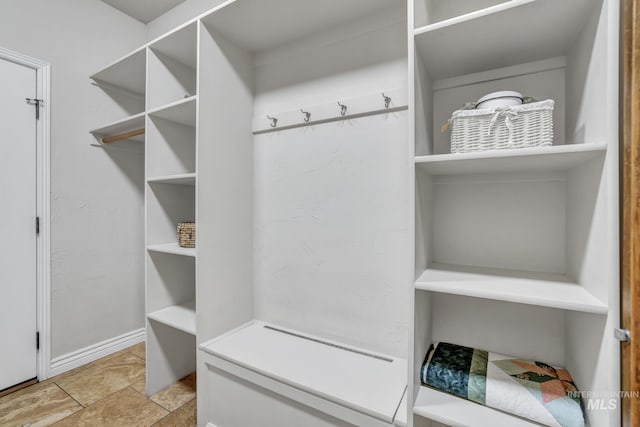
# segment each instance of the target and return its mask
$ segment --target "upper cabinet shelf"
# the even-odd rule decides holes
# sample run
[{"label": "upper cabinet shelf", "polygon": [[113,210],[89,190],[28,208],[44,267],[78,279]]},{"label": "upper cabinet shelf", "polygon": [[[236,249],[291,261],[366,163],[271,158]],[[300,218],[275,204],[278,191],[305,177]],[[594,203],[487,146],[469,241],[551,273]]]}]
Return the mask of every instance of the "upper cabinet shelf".
[{"label": "upper cabinet shelf", "polygon": [[224,4],[202,19],[204,24],[238,46],[252,53],[266,51],[352,20],[357,17],[379,10],[389,8],[400,2],[391,2],[387,0],[319,0],[269,0],[238,0]]},{"label": "upper cabinet shelf", "polygon": [[564,55],[577,38],[598,0],[512,0],[500,4],[433,23],[416,29],[415,34],[416,49],[423,61],[427,72],[432,80],[468,74],[558,56]]},{"label": "upper cabinet shelf", "polygon": [[418,156],[415,160],[417,168],[431,175],[454,175],[488,173],[559,170],[566,170],[584,163],[598,156],[604,156],[607,148],[606,144],[571,144],[546,147],[538,147],[508,150],[497,150],[471,153],[449,154]]},{"label": "upper cabinet shelf", "polygon": [[89,77],[100,86],[101,86],[121,89],[144,98],[146,91],[146,48],[142,47],[109,65],[102,70]]}]

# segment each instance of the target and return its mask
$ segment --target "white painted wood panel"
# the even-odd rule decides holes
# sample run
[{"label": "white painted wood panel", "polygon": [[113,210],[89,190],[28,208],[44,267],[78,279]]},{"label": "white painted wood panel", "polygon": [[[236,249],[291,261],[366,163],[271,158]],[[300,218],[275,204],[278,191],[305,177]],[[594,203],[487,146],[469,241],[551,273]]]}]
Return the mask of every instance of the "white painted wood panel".
[{"label": "white painted wood panel", "polygon": [[539,427],[538,423],[530,421],[469,401],[423,386],[420,390],[413,408],[413,413],[431,420],[442,423],[447,426],[462,427],[482,426]]},{"label": "white painted wood panel", "polygon": [[159,322],[177,329],[184,332],[195,336],[196,332],[196,322],[195,301],[191,301],[186,303],[170,306],[148,314],[147,317],[152,320]]},{"label": "white painted wood panel", "polygon": [[256,136],[255,141],[254,301],[257,318],[391,354],[406,355],[407,328],[403,308],[408,302],[407,288],[401,285],[409,276],[408,234],[405,225],[409,197],[404,172],[408,166],[402,144],[406,134],[407,112],[394,113]]},{"label": "white painted wood panel", "polygon": [[283,329],[260,322],[253,322],[237,330],[202,345],[201,349],[208,353],[301,390],[377,418],[388,423],[392,423],[406,387],[406,360],[371,353],[313,336],[304,335],[296,331]]},{"label": "white painted wood panel", "polygon": [[583,287],[563,275],[543,273],[531,273],[508,270],[481,268],[474,268],[436,264],[432,264],[416,281],[416,289],[435,292],[505,301],[598,314],[604,314],[608,313],[608,307],[601,301],[591,294]]},{"label": "white painted wood panel", "polygon": [[492,7],[425,26],[416,30],[416,46],[422,58],[428,58],[427,69],[433,79],[471,73],[561,55],[565,53],[572,45],[590,13],[597,4],[597,0],[567,0],[560,2],[553,0],[512,0]]},{"label": "white painted wood panel", "polygon": [[433,262],[448,264],[565,274],[565,229],[566,225],[565,204],[565,177],[559,173],[493,175],[438,176],[434,179],[432,211],[428,214],[433,222]]},{"label": "white painted wood panel", "polygon": [[[431,308],[433,342],[446,342],[544,362],[557,366],[571,368],[566,365],[566,342],[565,319],[567,312],[563,310],[469,297],[434,293]],[[426,355],[426,351],[420,356],[420,364]]]},{"label": "white painted wood panel", "polygon": [[[0,94],[0,132],[3,136],[0,145],[0,200],[3,207],[0,219],[0,229],[5,241],[0,252],[0,337],[3,349],[0,353],[0,391],[38,376],[36,347],[37,315],[37,275],[38,271],[37,256],[38,243],[36,232],[38,171],[37,166],[37,146],[36,105],[26,102],[26,98],[37,98],[36,70],[0,58]],[[50,225],[43,222],[42,227]]]},{"label": "white painted wood panel", "polygon": [[521,171],[539,171],[568,170],[581,165],[594,158],[600,158],[604,156],[607,148],[607,144],[571,144],[558,146],[525,148],[516,150],[497,150],[469,153],[461,153],[421,156],[416,157],[416,167],[425,172],[432,175],[449,175],[495,173],[505,173]]}]

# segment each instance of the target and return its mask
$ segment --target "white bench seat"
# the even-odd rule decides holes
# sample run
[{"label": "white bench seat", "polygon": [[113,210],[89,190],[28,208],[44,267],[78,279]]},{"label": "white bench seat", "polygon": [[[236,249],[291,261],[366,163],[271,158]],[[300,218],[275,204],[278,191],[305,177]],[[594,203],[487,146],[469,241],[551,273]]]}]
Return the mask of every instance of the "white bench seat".
[{"label": "white bench seat", "polygon": [[[407,360],[372,353],[290,330],[255,321],[202,345],[200,349],[212,357],[206,363],[224,371],[227,363],[216,363],[217,358],[243,369],[231,372],[247,381],[254,382],[256,374],[289,386],[291,392],[285,393],[287,397],[296,400],[296,390],[300,391],[302,397],[308,394],[328,401],[352,411],[367,415],[388,425],[392,425],[406,389]],[[326,405],[314,405],[312,400],[301,398],[301,403],[322,411],[326,411]],[[276,393],[282,394],[282,387],[273,387]],[[330,414],[339,417],[339,413]],[[246,375],[241,374],[246,369]]]}]

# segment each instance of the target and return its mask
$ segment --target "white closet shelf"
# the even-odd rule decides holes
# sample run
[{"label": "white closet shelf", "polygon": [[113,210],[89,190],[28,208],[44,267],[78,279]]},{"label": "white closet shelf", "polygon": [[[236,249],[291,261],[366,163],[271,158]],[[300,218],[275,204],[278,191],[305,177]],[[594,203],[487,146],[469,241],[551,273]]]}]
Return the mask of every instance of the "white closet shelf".
[{"label": "white closet shelf", "polygon": [[421,27],[415,30],[416,49],[424,61],[427,72],[433,80],[467,74],[563,55],[574,42],[593,8],[597,0],[512,0],[494,6]]},{"label": "white closet shelf", "polygon": [[148,318],[155,321],[172,327],[192,335],[196,335],[196,322],[195,301],[191,301],[183,304],[167,307],[157,311],[148,314]]},{"label": "white closet shelf", "polygon": [[197,94],[174,102],[167,105],[156,108],[148,112],[150,117],[162,119],[187,126],[196,126],[196,114]]},{"label": "white closet shelf", "polygon": [[415,281],[415,288],[421,290],[532,305],[597,314],[606,315],[608,310],[607,306],[581,286],[562,275],[557,274],[525,272],[487,268],[433,264]]},{"label": "white closet shelf", "polygon": [[[101,138],[113,135],[126,133],[132,131],[145,128],[145,113],[144,112],[122,119],[96,129],[90,131],[90,133],[101,139]],[[142,134],[128,139],[133,141],[144,142],[146,137]]]},{"label": "white closet shelf", "polygon": [[195,69],[197,64],[197,22],[190,22],[152,41],[148,44],[150,48],[159,53],[190,68]]},{"label": "white closet shelf", "polygon": [[141,97],[145,96],[146,76],[146,50],[144,46],[112,63],[100,71],[90,76],[90,77],[98,86],[113,87],[121,89]]},{"label": "white closet shelf", "polygon": [[416,168],[432,175],[448,175],[532,171],[567,170],[606,153],[607,144],[569,144],[564,145],[506,150],[495,150],[481,152],[419,156],[415,158]]},{"label": "white closet shelf", "polygon": [[480,424],[484,426],[534,427],[540,427],[538,423],[530,421],[451,395],[421,385],[413,409],[413,413],[420,416],[446,425],[457,426],[475,426]]},{"label": "white closet shelf", "polygon": [[147,182],[152,183],[171,184],[176,185],[195,186],[196,180],[196,173],[189,173],[187,174],[182,174],[174,175],[162,176],[147,178]]},{"label": "white closet shelf", "polygon": [[387,0],[351,0],[347,2],[340,0],[269,0],[238,0],[231,2],[226,2],[207,15],[202,17],[202,23],[214,29],[228,40],[253,53],[266,51],[303,38],[375,11],[391,8],[393,4]]},{"label": "white closet shelf", "polygon": [[185,248],[181,247],[176,243],[172,243],[168,244],[148,245],[147,250],[151,252],[158,252],[163,253],[183,256],[196,257],[196,248]]},{"label": "white closet shelf", "polygon": [[250,375],[256,373],[303,392],[329,401],[386,423],[392,423],[406,389],[406,360],[376,354],[302,333],[254,321],[200,346],[203,352],[246,370],[248,381]]}]

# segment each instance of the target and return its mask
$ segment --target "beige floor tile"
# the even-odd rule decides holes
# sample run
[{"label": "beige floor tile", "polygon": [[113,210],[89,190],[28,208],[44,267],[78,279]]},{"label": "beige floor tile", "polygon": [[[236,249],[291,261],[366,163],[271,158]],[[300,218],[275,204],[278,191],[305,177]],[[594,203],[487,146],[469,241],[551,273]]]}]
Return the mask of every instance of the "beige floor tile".
[{"label": "beige floor tile", "polygon": [[5,396],[0,399],[0,426],[6,427],[21,426],[47,426],[72,414],[83,408],[54,383],[48,383],[46,384],[38,384],[12,394]]},{"label": "beige floor tile", "polygon": [[133,348],[131,347],[124,349],[117,352],[104,357],[93,362],[92,363],[97,366],[99,366],[109,364],[112,359],[115,359],[127,354],[132,354],[131,349]]},{"label": "beige floor tile", "polygon": [[123,426],[137,427],[150,426],[164,417],[169,414],[167,411],[130,388],[126,388],[70,416],[55,424],[58,427],[70,426],[111,427],[125,427]]},{"label": "beige floor tile", "polygon": [[197,414],[196,399],[194,399],[182,406],[153,425],[155,427],[196,427],[197,423]]},{"label": "beige floor tile", "polygon": [[192,374],[177,383],[165,389],[151,397],[152,400],[169,411],[174,411],[186,403],[192,400],[196,397],[196,379],[195,374]]},{"label": "beige floor tile", "polygon": [[146,398],[146,373],[143,373],[143,375],[139,376],[136,380],[131,383],[131,388],[132,388],[139,393],[145,396]]},{"label": "beige floor tile", "polygon": [[55,383],[63,380],[85,370],[94,366],[92,362],[87,364],[79,367],[66,372],[56,376],[43,381],[39,384],[44,384]]},{"label": "beige floor tile", "polygon": [[145,342],[142,342],[132,347],[130,347],[129,351],[135,355],[143,359],[146,359],[146,347]]},{"label": "beige floor tile", "polygon": [[145,371],[145,364],[144,360],[130,353],[126,352],[106,361],[104,360],[85,370],[56,382],[62,389],[80,403],[85,406],[89,405],[114,393],[140,381],[141,378],[144,379]]}]

